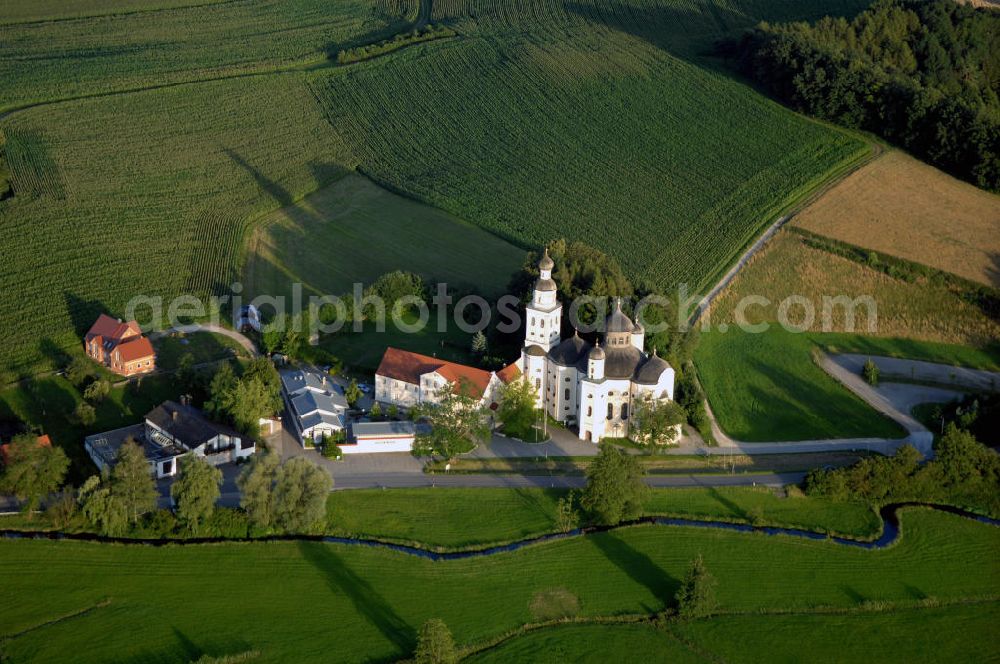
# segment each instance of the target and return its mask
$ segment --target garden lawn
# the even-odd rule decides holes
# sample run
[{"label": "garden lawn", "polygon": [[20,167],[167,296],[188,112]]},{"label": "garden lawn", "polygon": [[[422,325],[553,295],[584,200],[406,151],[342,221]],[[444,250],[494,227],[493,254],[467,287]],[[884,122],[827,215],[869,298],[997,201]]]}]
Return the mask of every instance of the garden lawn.
[{"label": "garden lawn", "polygon": [[[409,332],[398,328],[387,313],[384,331],[379,332],[374,323],[364,323],[362,332],[354,332],[352,324],[346,324],[339,332],[321,336],[320,347],[336,356],[350,369],[369,377],[374,374],[386,349],[391,346],[405,350],[473,366],[478,364],[471,352],[472,335],[461,331],[450,318],[445,332],[437,331],[436,310],[431,310],[427,325],[421,331]],[[404,312],[402,320],[405,325],[412,325],[418,320],[414,312]]]},{"label": "garden lawn", "polygon": [[246,355],[246,351],[236,340],[224,335],[207,332],[198,332],[191,334],[164,337],[154,342],[157,368],[163,370],[176,370],[183,355],[190,353],[195,365],[206,363],[229,358],[235,355]]},{"label": "garden lawn", "polygon": [[258,650],[265,661],[372,661],[410,655],[418,626],[431,617],[443,618],[460,644],[481,641],[534,619],[530,608],[539,593],[555,591],[578,599],[580,615],[657,612],[672,597],[691,560],[699,554],[718,581],[717,598],[725,610],[806,609],[820,605],[849,608],[866,599],[905,602],[926,595],[948,600],[1000,593],[994,555],[1000,544],[1000,529],[947,514],[911,509],[902,515],[904,538],[889,550],[872,552],[831,543],[691,528],[636,527],[605,534],[567,539],[506,554],[457,561],[435,562],[389,551],[309,542],[285,542],[153,547],[58,541],[0,541],[0,564],[11,571],[0,588],[0,622],[5,637],[5,655],[11,662],[52,661],[72,653],[76,662],[197,660],[203,653],[215,656]]},{"label": "garden lawn", "polygon": [[906,433],[893,421],[881,415],[823,371],[813,359],[815,335],[797,334],[774,327],[766,332],[755,334],[733,328],[726,332],[714,330],[702,334],[694,356],[698,374],[720,426],[727,434],[741,441],[793,441],[818,439],[862,437],[901,438]]},{"label": "garden lawn", "polygon": [[[328,500],[327,532],[331,534],[365,537],[416,543],[424,546],[450,548],[475,547],[531,537],[556,530],[556,507],[558,499],[568,493],[561,490],[525,489],[434,489],[349,490],[333,492]],[[863,503],[835,503],[824,499],[801,496],[782,498],[767,488],[722,487],[682,489],[651,489],[643,510],[649,515],[673,515],[785,525],[864,538],[877,535],[881,524],[877,515]]]},{"label": "garden lawn", "polygon": [[289,295],[292,282],[302,282],[306,296],[349,293],[355,283],[368,284],[384,273],[401,270],[417,273],[429,283],[444,282],[451,288],[476,291],[493,296],[502,293],[512,274],[521,266],[525,252],[489,233],[435,208],[383,189],[363,176],[352,173],[305,198],[262,218],[251,240],[247,266],[247,292],[257,295]]}]

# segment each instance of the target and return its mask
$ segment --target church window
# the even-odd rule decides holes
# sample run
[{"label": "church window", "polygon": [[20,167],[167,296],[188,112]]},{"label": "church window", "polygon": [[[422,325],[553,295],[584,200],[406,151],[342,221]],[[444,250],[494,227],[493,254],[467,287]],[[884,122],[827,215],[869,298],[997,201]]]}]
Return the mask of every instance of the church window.
[{"label": "church window", "polygon": [[588,406],[587,411],[587,415],[588,417],[592,416],[593,412],[593,410],[592,406]]},{"label": "church window", "polygon": [[540,320],[540,327],[544,329],[545,325],[545,319],[543,318],[541,319]]},{"label": "church window", "polygon": [[607,419],[609,420],[613,419],[613,404],[609,403],[607,409]]},{"label": "church window", "polygon": [[620,416],[622,420],[628,419],[628,403],[622,403],[620,411]]},{"label": "church window", "polygon": [[564,397],[566,400],[570,399],[570,389],[568,388],[567,387],[564,391]]},{"label": "church window", "polygon": [[535,385],[536,389],[539,389],[541,385],[541,382],[540,378],[536,378]]}]

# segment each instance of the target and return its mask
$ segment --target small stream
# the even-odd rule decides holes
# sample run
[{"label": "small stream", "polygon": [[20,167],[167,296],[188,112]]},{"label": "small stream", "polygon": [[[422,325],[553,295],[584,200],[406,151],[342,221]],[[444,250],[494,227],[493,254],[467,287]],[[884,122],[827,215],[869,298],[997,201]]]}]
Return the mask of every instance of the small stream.
[{"label": "small stream", "polygon": [[955,507],[920,503],[897,503],[884,506],[880,511],[883,527],[879,538],[868,541],[827,535],[819,532],[796,528],[752,525],[715,520],[673,517],[646,517],[612,526],[592,526],[576,529],[563,533],[552,533],[491,547],[458,551],[441,552],[408,545],[380,541],[374,539],[331,536],[288,535],[257,538],[200,538],[178,539],[145,539],[121,537],[108,537],[87,533],[69,533],[34,531],[0,530],[0,539],[37,539],[83,541],[153,546],[177,546],[233,542],[309,541],[383,549],[436,561],[475,558],[515,551],[529,546],[576,537],[611,531],[638,525],[694,527],[770,535],[780,535],[819,541],[825,540],[841,545],[871,550],[887,548],[899,538],[898,510],[909,507],[927,507],[990,525],[1000,526],[1000,520],[972,513]]}]

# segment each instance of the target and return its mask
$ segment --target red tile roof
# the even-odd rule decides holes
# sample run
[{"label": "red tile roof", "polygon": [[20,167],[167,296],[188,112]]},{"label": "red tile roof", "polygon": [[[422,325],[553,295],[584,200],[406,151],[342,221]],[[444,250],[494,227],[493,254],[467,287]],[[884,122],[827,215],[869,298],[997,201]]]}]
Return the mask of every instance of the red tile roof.
[{"label": "red tile roof", "polygon": [[85,336],[86,340],[90,340],[96,337],[103,337],[102,341],[112,341],[117,342],[128,336],[132,336],[141,335],[141,330],[135,321],[123,322],[105,314],[101,314]]},{"label": "red tile roof", "polygon": [[516,363],[512,363],[497,372],[498,379],[505,383],[509,383],[521,376],[521,372]]},{"label": "red tile roof", "polygon": [[375,374],[418,385],[422,374],[436,372],[454,384],[457,391],[462,383],[468,384],[473,390],[473,396],[482,396],[490,382],[491,373],[484,370],[395,348],[388,347]]},{"label": "red tile roof", "polygon": [[[6,443],[0,446],[0,455],[2,458],[5,465],[9,463],[10,443]],[[38,436],[37,441],[38,445],[42,447],[51,447],[51,441],[48,435]]]},{"label": "red tile roof", "polygon": [[129,340],[117,346],[114,352],[119,355],[120,362],[126,363],[154,356],[155,352],[150,341],[143,336],[138,338]]}]

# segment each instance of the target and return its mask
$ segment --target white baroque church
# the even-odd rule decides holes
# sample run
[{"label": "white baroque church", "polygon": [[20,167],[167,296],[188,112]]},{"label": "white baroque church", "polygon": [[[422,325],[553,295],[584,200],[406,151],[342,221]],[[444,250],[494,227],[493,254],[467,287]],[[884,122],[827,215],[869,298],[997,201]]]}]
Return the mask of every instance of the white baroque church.
[{"label": "white baroque church", "polygon": [[557,297],[557,286],[551,277],[554,263],[546,251],[539,264],[540,277],[535,285],[531,303],[526,306],[526,335],[520,363],[521,372],[537,391],[539,405],[554,419],[565,424],[578,427],[580,439],[597,443],[605,437],[624,438],[630,435],[630,417],[634,404],[641,399],[674,400],[675,370],[654,352],[650,355],[644,352],[644,330],[621,310],[620,299],[606,320],[604,344],[590,345],[576,333],[565,340],[561,339],[562,306]]}]

